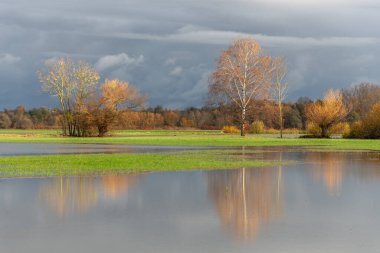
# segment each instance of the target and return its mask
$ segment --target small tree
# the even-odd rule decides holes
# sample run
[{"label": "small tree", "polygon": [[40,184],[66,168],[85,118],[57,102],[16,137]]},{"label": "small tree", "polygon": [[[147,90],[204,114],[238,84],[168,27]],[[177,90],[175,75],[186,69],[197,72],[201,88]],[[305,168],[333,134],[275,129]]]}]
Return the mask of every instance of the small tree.
[{"label": "small tree", "polygon": [[62,112],[62,129],[64,135],[75,136],[81,136],[81,131],[79,131],[77,118],[81,111],[84,99],[88,98],[95,92],[96,86],[100,78],[99,73],[89,64],[81,61],[77,62],[72,61],[70,58],[59,58],[51,62],[47,63],[44,70],[38,71],[38,75],[44,91],[58,98]]},{"label": "small tree", "polygon": [[210,75],[209,94],[213,97],[219,100],[235,103],[239,107],[240,113],[240,128],[241,136],[245,136],[245,131],[244,126],[246,119],[247,106],[255,99],[266,94],[270,85],[270,75],[271,59],[269,56],[265,56],[258,42],[251,38],[245,38],[234,41],[231,46],[220,55],[215,72]]},{"label": "small tree", "polygon": [[318,101],[307,106],[305,111],[307,118],[310,122],[313,122],[321,128],[321,138],[328,138],[330,133],[329,132],[332,126],[342,121],[347,115],[348,111],[343,101],[342,94],[340,91],[329,90],[325,95],[322,101]]},{"label": "small tree", "polygon": [[283,102],[287,94],[288,88],[288,84],[284,82],[284,79],[286,75],[286,69],[285,62],[283,58],[276,58],[272,60],[273,67],[272,68],[273,71],[272,74],[273,81],[272,82],[271,93],[273,100],[277,103],[279,111],[280,138],[284,137],[283,136],[283,128],[284,124],[283,113]]},{"label": "small tree", "polygon": [[145,97],[140,94],[138,90],[127,82],[122,81],[114,79],[116,80],[106,80],[104,84],[101,87],[101,94],[98,96],[93,98],[88,104],[88,111],[92,118],[93,125],[97,128],[100,137],[105,135],[109,130],[110,125],[114,123],[119,116],[122,108],[127,109],[135,108],[143,106],[145,101]]}]

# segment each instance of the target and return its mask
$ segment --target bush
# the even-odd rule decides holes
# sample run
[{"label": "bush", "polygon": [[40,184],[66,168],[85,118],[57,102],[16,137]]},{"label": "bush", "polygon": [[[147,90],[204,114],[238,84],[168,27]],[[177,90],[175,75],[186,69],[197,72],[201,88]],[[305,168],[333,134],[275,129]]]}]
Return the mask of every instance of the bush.
[{"label": "bush", "polygon": [[350,133],[348,137],[353,138],[364,138],[379,139],[380,137],[380,103],[376,103],[372,108],[371,110],[363,120],[355,123],[352,125]]},{"label": "bush", "polygon": [[[296,128],[285,128],[287,129],[283,129],[283,134],[301,134],[305,132],[301,130]],[[280,132],[280,130],[279,129],[269,128],[264,131],[265,134],[279,134]]]},{"label": "bush", "polygon": [[264,123],[261,121],[256,120],[256,121],[253,122],[251,126],[251,133],[256,134],[260,134],[264,133],[265,127]]},{"label": "bush", "polygon": [[345,122],[344,122],[334,125],[330,130],[330,134],[340,134],[344,136],[345,136],[349,135],[350,131],[350,127],[349,123]]},{"label": "bush", "polygon": [[363,126],[361,121],[355,121],[351,126],[350,132],[349,134],[344,136],[344,137],[353,138],[365,138],[365,135],[363,131]]},{"label": "bush", "polygon": [[0,129],[5,129],[10,128],[12,124],[11,120],[7,114],[2,112],[0,112]]},{"label": "bush", "polygon": [[234,126],[225,126],[222,128],[222,132],[225,133],[239,133],[240,131],[240,129],[238,127]]},{"label": "bush", "polygon": [[311,135],[317,137],[317,136],[321,136],[322,132],[321,128],[315,123],[313,122],[308,122],[306,128],[306,132]]},{"label": "bush", "polygon": [[23,117],[18,118],[16,122],[15,123],[15,128],[18,129],[32,129],[34,126],[32,121],[29,117],[25,116],[21,116]]}]

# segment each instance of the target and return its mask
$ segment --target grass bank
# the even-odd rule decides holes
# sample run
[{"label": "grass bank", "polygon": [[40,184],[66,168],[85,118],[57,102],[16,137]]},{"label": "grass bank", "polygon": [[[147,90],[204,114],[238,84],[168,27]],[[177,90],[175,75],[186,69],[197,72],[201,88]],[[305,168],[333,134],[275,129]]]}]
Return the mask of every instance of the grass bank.
[{"label": "grass bank", "polygon": [[229,147],[234,146],[317,146],[323,148],[349,150],[380,150],[380,140],[364,140],[342,139],[311,139],[289,138],[281,139],[273,135],[250,135],[243,137],[236,135],[221,134],[214,131],[170,131],[160,130],[154,131],[132,130],[115,132],[118,133],[111,137],[105,137],[101,138],[97,137],[84,138],[66,137],[58,135],[56,130],[43,130],[32,133],[27,130],[23,132],[6,132],[0,131],[0,142],[38,143],[88,143],[111,144],[145,145],[174,146],[225,146]]},{"label": "grass bank", "polygon": [[178,152],[180,153],[165,153],[125,154],[102,154],[80,155],[63,155],[41,156],[0,157],[0,177],[28,177],[47,176],[70,175],[81,175],[115,173],[158,171],[186,170],[197,169],[221,169],[264,166],[272,166],[278,164],[278,162],[270,161],[246,160],[236,157],[224,154],[207,153],[207,151],[202,153],[198,152],[192,153]]}]

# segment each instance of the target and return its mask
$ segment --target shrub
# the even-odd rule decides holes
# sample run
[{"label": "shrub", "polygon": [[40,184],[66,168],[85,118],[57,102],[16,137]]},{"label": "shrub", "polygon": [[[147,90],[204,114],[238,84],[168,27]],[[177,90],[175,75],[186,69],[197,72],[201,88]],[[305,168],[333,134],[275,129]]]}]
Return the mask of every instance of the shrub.
[{"label": "shrub", "polygon": [[365,137],[370,138],[380,138],[380,103],[376,103],[372,108],[370,112],[363,120],[363,124],[364,132],[368,135]]},{"label": "shrub", "polygon": [[26,116],[21,116],[23,117],[18,118],[16,122],[15,123],[15,128],[18,129],[32,129],[34,125],[33,124],[32,120],[30,118]]},{"label": "shrub", "polygon": [[[283,134],[301,134],[305,132],[301,130],[296,128],[285,128],[287,129],[283,129]],[[264,133],[267,134],[279,134],[280,132],[280,130],[279,129],[269,128],[270,129],[265,129]]]},{"label": "shrub", "polygon": [[261,121],[257,120],[253,122],[251,126],[251,133],[256,134],[260,134],[264,133],[265,127],[264,123]]},{"label": "shrub", "polygon": [[349,135],[348,137],[355,138],[367,138],[376,139],[380,138],[380,103],[376,103],[372,108],[370,112],[367,115],[360,123],[360,121],[353,124]]},{"label": "shrub", "polygon": [[308,122],[306,128],[306,132],[311,135],[317,137],[317,136],[321,136],[322,132],[321,128],[315,123],[313,122]]},{"label": "shrub", "polygon": [[6,113],[0,112],[0,129],[6,129],[11,127],[12,123],[11,119],[9,117]]},{"label": "shrub", "polygon": [[341,135],[345,136],[349,135],[350,131],[350,127],[349,123],[345,122],[343,122],[335,125],[331,128],[329,133],[332,134],[343,134]]},{"label": "shrub", "polygon": [[238,127],[234,126],[225,126],[222,128],[222,132],[225,133],[239,133],[240,131],[240,129]]},{"label": "shrub", "polygon": [[350,133],[348,135],[344,135],[344,137],[353,138],[365,138],[365,133],[364,135],[362,121],[355,121],[351,126]]}]

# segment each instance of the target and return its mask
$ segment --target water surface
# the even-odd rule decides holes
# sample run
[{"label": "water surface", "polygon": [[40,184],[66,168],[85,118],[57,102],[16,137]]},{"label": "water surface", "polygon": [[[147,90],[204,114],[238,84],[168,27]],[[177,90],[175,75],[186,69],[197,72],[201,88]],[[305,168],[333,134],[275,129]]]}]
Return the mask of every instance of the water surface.
[{"label": "water surface", "polygon": [[115,144],[82,144],[60,143],[0,143],[0,156],[15,156],[38,155],[72,154],[85,154],[108,153],[144,153],[148,152],[152,153],[159,152],[170,152],[184,150],[193,150],[206,149],[206,147],[196,147],[174,146],[147,146]]},{"label": "water surface", "polygon": [[329,152],[304,151],[295,149],[288,152],[281,148],[271,149],[266,148],[261,152],[242,155],[242,159],[260,158],[269,159],[297,160],[301,162],[284,167],[252,168],[228,170],[171,172],[100,176],[96,177],[65,177],[30,179],[0,179],[0,252],[39,252],[186,252],[376,252],[380,252],[380,167],[379,154],[374,152]]}]

